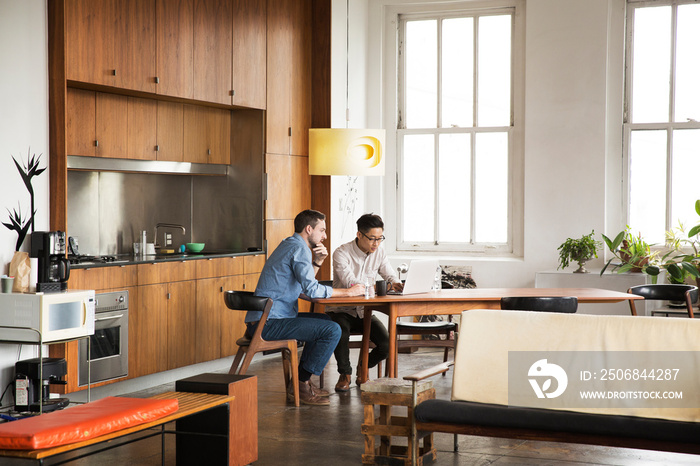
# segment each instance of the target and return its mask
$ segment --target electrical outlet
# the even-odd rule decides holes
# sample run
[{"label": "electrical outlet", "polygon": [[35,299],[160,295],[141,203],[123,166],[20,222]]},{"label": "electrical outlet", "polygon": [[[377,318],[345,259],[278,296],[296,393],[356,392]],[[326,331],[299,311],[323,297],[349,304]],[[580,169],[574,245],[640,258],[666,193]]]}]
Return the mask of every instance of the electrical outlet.
[{"label": "electrical outlet", "polygon": [[172,234],[170,233],[166,233],[165,236],[165,246],[171,246],[173,243],[172,238]]}]

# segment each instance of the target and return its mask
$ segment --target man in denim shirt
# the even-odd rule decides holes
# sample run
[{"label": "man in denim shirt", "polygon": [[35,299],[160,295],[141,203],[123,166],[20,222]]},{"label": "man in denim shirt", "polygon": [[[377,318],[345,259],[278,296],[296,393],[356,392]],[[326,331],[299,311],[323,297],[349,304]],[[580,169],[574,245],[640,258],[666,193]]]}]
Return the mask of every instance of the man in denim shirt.
[{"label": "man in denim shirt", "polygon": [[[356,296],[364,294],[364,286],[360,284],[344,289],[335,289],[319,284],[314,276],[328,255],[327,249],[321,242],[327,239],[325,215],[313,210],[305,210],[297,215],[294,221],[295,233],[281,242],[268,258],[262,271],[254,295],[271,298],[273,303],[267,322],[262,332],[262,337],[267,340],[296,339],[305,343],[299,364],[299,394],[301,403],[313,405],[329,405],[328,391],[319,389],[310,383],[311,374],[321,375],[340,339],[341,331],[339,326],[324,314],[298,313],[298,299],[301,292],[311,298]],[[253,333],[262,313],[248,311],[245,319],[249,334]],[[293,386],[287,388],[287,397],[293,402]]]}]

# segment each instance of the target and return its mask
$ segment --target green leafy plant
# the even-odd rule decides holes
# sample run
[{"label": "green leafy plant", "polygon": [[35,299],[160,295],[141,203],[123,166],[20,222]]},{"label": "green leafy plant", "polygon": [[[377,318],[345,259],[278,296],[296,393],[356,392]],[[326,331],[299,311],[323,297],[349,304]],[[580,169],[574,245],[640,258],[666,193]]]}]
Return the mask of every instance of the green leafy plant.
[{"label": "green leafy plant", "polygon": [[[605,265],[601,271],[601,276],[610,264],[616,259],[621,262],[613,266],[618,273],[631,272],[641,272],[652,276],[652,283],[657,283],[658,277],[662,270],[666,270],[669,282],[674,283],[682,283],[690,276],[696,278],[700,277],[700,262],[698,233],[700,233],[700,223],[688,232],[687,238],[683,236],[685,232],[683,226],[679,224],[677,228],[666,233],[666,251],[661,257],[658,252],[652,252],[650,245],[644,241],[640,234],[635,235],[631,233],[629,226],[612,240],[604,235],[602,237],[613,256]],[[696,211],[700,216],[700,199],[695,204]]]},{"label": "green leafy plant", "polygon": [[594,230],[590,234],[585,235],[578,239],[567,238],[567,240],[559,246],[558,250],[560,251],[559,258],[559,265],[558,269],[567,267],[570,262],[578,262],[579,268],[574,272],[581,273],[586,273],[587,271],[584,267],[585,262],[593,258],[597,258],[597,250],[602,246],[602,242],[594,240]]}]

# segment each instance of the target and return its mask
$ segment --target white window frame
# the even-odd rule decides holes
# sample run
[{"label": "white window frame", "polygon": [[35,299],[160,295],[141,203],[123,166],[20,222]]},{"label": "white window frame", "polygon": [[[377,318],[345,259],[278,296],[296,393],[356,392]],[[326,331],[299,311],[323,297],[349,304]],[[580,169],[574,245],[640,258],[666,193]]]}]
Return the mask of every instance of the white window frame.
[{"label": "white window frame", "polygon": [[[395,205],[396,238],[389,237],[387,247],[399,253],[457,253],[470,256],[522,257],[523,243],[523,160],[524,64],[524,2],[520,0],[488,1],[487,2],[469,1],[446,4],[431,3],[395,6],[387,9],[385,19],[385,71],[391,72],[388,66],[393,66],[393,74],[385,73],[385,126],[387,130],[387,142],[392,145],[396,156],[393,167],[387,165],[387,179],[391,174],[392,167],[395,176],[394,183],[385,190],[387,206]],[[427,132],[423,129],[410,129],[400,128],[398,109],[403,107],[398,100],[403,98],[398,67],[403,65],[398,53],[401,19],[443,18],[478,15],[479,16],[501,14],[506,11],[513,14],[511,70],[511,125],[506,127],[435,128]],[[472,150],[475,143],[475,133],[494,132],[508,132],[509,143],[508,182],[508,230],[506,243],[420,243],[403,241],[401,200],[403,195],[401,181],[402,171],[401,142],[405,134],[435,134],[437,139],[439,134],[460,133],[471,134]]]},{"label": "white window frame", "polygon": [[[663,130],[667,132],[666,155],[666,197],[665,232],[677,226],[677,219],[672,216],[672,192],[673,134],[674,130],[693,129],[700,129],[700,121],[674,122],[675,98],[674,94],[676,82],[675,75],[675,41],[671,41],[671,61],[669,94],[669,108],[668,121],[655,123],[631,123],[630,118],[632,114],[632,80],[634,21],[634,10],[639,7],[650,6],[673,6],[672,33],[675,37],[676,21],[676,10],[679,5],[698,3],[698,0],[627,0],[625,51],[625,97],[623,117],[623,156],[626,169],[623,181],[623,201],[626,208],[626,224],[630,224],[630,196],[631,162],[630,145],[632,132],[636,130]],[[657,248],[664,247],[660,243]],[[693,225],[686,225],[687,229]],[[634,230],[634,225],[629,226]]]}]

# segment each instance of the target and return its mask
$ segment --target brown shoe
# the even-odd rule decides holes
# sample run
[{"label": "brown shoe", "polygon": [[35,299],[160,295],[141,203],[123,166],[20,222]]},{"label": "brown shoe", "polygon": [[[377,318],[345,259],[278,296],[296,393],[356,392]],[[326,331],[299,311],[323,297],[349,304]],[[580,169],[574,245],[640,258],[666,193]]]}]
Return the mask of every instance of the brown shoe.
[{"label": "brown shoe", "polygon": [[309,384],[311,387],[315,395],[323,397],[327,397],[330,396],[330,392],[328,390],[317,387],[311,380],[309,380]]},{"label": "brown shoe", "polygon": [[328,397],[317,396],[314,392],[312,387],[307,380],[307,382],[299,382],[299,396],[301,404],[324,406],[330,405],[330,401]]},{"label": "brown shoe", "polygon": [[351,380],[351,376],[347,374],[341,374],[337,383],[335,387],[335,391],[341,392],[345,392],[349,391],[349,388]]}]

